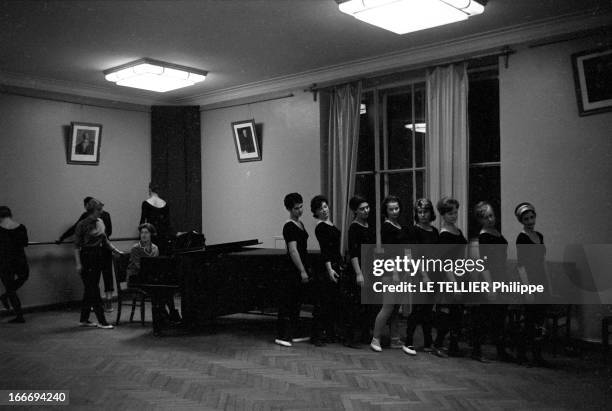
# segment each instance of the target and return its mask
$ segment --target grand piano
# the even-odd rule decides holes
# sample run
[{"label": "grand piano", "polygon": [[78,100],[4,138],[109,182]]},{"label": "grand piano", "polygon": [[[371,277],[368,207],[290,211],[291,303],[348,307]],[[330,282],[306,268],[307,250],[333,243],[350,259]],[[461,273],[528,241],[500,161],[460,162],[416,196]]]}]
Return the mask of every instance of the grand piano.
[{"label": "grand piano", "polygon": [[[293,269],[293,265],[285,249],[252,248],[259,244],[258,239],[207,246],[205,250],[184,251],[176,253],[176,270],[181,293],[181,310],[183,322],[188,329],[195,330],[208,326],[216,317],[229,314],[278,307],[279,297],[283,291],[280,285],[279,276]],[[310,260],[314,271],[323,269],[319,252],[310,252]],[[312,296],[306,295],[305,302],[313,301]]]}]

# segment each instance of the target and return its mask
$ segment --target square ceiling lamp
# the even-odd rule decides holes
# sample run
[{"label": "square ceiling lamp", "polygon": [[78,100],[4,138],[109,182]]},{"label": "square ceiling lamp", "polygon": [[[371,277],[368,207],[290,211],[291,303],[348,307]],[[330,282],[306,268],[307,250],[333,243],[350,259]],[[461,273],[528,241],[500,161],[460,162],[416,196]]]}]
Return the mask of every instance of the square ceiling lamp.
[{"label": "square ceiling lamp", "polygon": [[193,85],[200,82],[204,81],[208,72],[203,70],[196,69],[146,58],[144,58],[113,68],[104,71],[106,80],[113,82],[121,86],[131,87],[159,92],[165,92]]},{"label": "square ceiling lamp", "polygon": [[485,9],[482,4],[472,0],[336,0],[339,4],[339,10],[358,19],[398,34],[403,34],[468,19],[468,17],[482,13]]}]

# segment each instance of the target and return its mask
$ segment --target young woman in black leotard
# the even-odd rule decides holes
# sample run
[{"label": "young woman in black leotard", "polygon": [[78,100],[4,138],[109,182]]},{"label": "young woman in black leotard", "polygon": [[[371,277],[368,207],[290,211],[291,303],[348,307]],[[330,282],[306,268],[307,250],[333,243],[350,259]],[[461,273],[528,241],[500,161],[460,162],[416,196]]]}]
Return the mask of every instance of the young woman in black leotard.
[{"label": "young woman in black leotard", "polygon": [[[382,244],[407,244],[411,242],[407,237],[407,230],[402,227],[399,222],[399,218],[401,211],[401,207],[399,198],[395,196],[388,196],[383,200],[381,209],[385,219],[381,227],[381,234]],[[376,352],[382,352],[380,340],[384,328],[396,309],[397,304],[391,303],[383,303],[381,308],[376,317],[374,324],[373,337],[370,344],[371,349]],[[398,321],[393,319],[390,325],[391,335],[395,328],[394,322]],[[393,335],[391,336],[393,341]]]},{"label": "young woman in black leotard", "polygon": [[149,223],[155,227],[157,231],[156,235],[152,239],[153,243],[157,245],[159,249],[160,255],[168,255],[171,251],[173,234],[170,219],[170,212],[169,207],[166,201],[159,197],[160,186],[154,183],[149,183],[149,198],[142,202],[140,224]]},{"label": "young woman in black leotard", "polygon": [[[487,258],[486,270],[482,274],[482,280],[490,284],[494,281],[507,281],[506,268],[508,243],[496,226],[496,218],[493,208],[489,203],[482,201],[475,206],[474,214],[481,227],[478,238],[480,258]],[[493,291],[486,296],[491,304],[472,307],[473,358],[483,361],[481,347],[486,331],[489,330],[494,340],[497,351],[497,360],[507,362],[513,361],[513,357],[505,351],[505,322],[508,305],[498,301],[498,296]]]},{"label": "young woman in black leotard", "polygon": [[359,348],[360,341],[369,341],[370,328],[374,321],[375,313],[371,306],[361,306],[361,288],[364,282],[361,266],[361,245],[366,244],[376,244],[374,230],[368,225],[368,220],[370,209],[368,202],[360,196],[354,196],[349,201],[349,207],[354,214],[354,219],[348,229],[348,245],[350,261],[350,275],[345,277],[341,284],[341,288],[346,299],[345,338],[344,345],[353,348]]},{"label": "young woman in black leotard", "polygon": [[[545,292],[550,293],[550,283],[548,279],[545,264],[546,249],[543,235],[535,230],[536,216],[535,208],[532,204],[525,202],[519,204],[515,209],[515,216],[523,226],[523,230],[516,238],[519,277],[522,284],[529,284],[544,285]],[[544,366],[548,365],[541,355],[542,333],[544,325],[546,305],[534,304],[529,299],[524,308],[524,326],[522,339],[519,343],[518,356],[518,362]],[[532,360],[528,361],[526,356],[527,348],[531,348]]]},{"label": "young woman in black leotard", "polygon": [[342,276],[346,276],[346,271],[340,250],[341,246],[341,231],[330,221],[330,213],[328,200],[325,196],[317,195],[311,200],[310,207],[317,224],[315,230],[315,234],[320,246],[321,254],[325,269],[323,273],[315,273],[319,298],[320,309],[319,320],[315,321],[312,341],[316,346],[324,342],[336,342],[336,329],[340,321],[339,310],[340,306],[338,302],[340,298],[339,287],[339,281]]},{"label": "young woman in black leotard", "polygon": [[[406,354],[412,355],[416,355],[416,351],[413,345],[413,336],[418,324],[422,326],[424,338],[424,351],[432,353],[437,356],[444,357],[445,355],[438,349],[432,346],[433,304],[413,304],[412,311],[407,320],[406,335],[406,339],[403,350]],[[438,244],[439,240],[439,234],[437,229],[430,224],[436,219],[432,202],[428,199],[423,198],[416,201],[414,209],[415,212],[414,217],[415,224],[412,231],[415,243],[422,244]],[[421,280],[427,282],[435,279],[434,273],[425,273]]]},{"label": "young woman in black leotard", "polygon": [[25,282],[28,278],[29,274],[29,269],[24,249],[28,244],[28,239],[27,230],[25,226],[13,220],[11,210],[5,206],[0,206],[0,279],[5,288],[5,293],[0,296],[0,300],[6,309],[9,310],[11,305],[16,318],[7,321],[10,323],[24,323],[20,300],[16,292]]},{"label": "young woman in black leotard", "polygon": [[298,193],[290,193],[285,196],[284,201],[285,208],[289,213],[289,219],[283,226],[283,237],[285,241],[288,255],[294,267],[290,272],[282,273],[281,284],[284,292],[280,299],[281,300],[278,312],[277,327],[277,336],[274,343],[284,346],[290,347],[298,330],[302,291],[300,285],[308,283],[309,279],[307,268],[308,257],[307,246],[308,234],[300,218],[303,213],[303,197]]},{"label": "young woman in black leotard", "polygon": [[[437,202],[437,209],[442,219],[442,224],[439,237],[439,244],[458,245],[449,250],[449,254],[443,257],[453,259],[465,257],[465,248],[467,241],[460,229],[456,225],[458,214],[459,202],[454,198],[444,197]],[[449,356],[461,356],[458,343],[462,326],[463,306],[451,298],[448,304],[438,304],[436,308],[437,335],[433,345],[437,349],[442,349],[446,334],[450,332],[450,342],[448,352]],[[444,272],[445,280],[443,281],[456,282],[457,280],[453,272]]]}]

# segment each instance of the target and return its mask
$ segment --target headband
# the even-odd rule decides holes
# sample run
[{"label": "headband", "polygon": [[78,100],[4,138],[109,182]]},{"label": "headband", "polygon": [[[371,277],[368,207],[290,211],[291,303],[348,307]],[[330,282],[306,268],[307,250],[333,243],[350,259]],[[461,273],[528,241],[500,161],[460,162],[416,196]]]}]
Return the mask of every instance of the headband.
[{"label": "headband", "polygon": [[535,210],[534,206],[529,203],[525,203],[516,208],[515,213],[515,215],[520,222],[521,217],[525,212],[530,211],[534,212],[535,214]]}]

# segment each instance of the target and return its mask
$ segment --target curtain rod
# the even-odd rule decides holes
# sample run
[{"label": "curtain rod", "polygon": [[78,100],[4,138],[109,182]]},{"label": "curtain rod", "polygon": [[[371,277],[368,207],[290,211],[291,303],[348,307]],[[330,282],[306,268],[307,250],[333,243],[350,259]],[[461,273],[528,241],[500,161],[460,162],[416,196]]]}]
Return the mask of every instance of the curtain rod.
[{"label": "curtain rod", "polygon": [[210,111],[241,106],[276,100],[294,97],[294,93],[289,93],[278,96],[269,97],[265,97],[258,99],[253,100],[249,100],[245,102],[238,102],[231,104],[224,105],[220,106],[210,105],[207,107],[205,106],[200,108],[200,112]]},{"label": "curtain rod", "polygon": [[[461,58],[436,61],[423,64],[418,64],[414,66],[408,66],[404,68],[409,71],[430,68],[442,65],[447,65],[474,60],[479,58],[504,56],[505,58],[504,64],[507,69],[508,66],[509,56],[517,52],[509,46],[505,46],[496,52],[491,52],[471,55]],[[345,84],[352,81],[373,79],[374,78],[395,73],[397,68],[393,71],[389,71],[373,75],[369,75],[366,77],[361,76],[323,83],[321,86],[315,83],[310,87],[303,91],[315,93],[315,102],[316,100],[316,94],[318,91]]]}]

